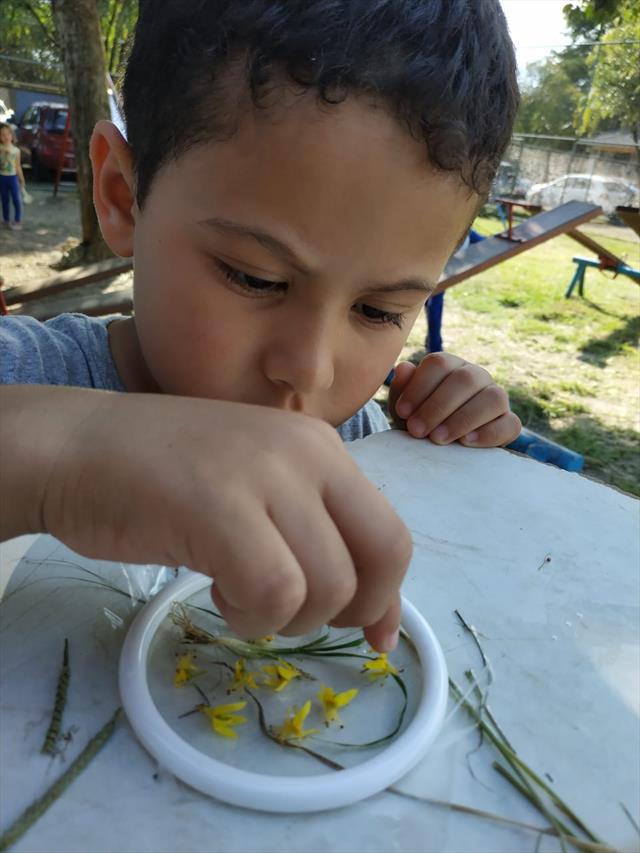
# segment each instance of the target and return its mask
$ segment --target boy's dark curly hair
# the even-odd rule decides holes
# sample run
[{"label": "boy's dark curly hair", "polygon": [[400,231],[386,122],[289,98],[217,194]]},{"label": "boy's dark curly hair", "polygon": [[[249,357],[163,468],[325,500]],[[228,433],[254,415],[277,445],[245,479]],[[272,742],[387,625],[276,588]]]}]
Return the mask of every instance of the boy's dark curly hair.
[{"label": "boy's dark curly hair", "polygon": [[509,139],[519,100],[514,53],[499,0],[160,0],[140,0],[140,15],[124,81],[123,94],[128,137],[134,156],[137,202],[142,206],[155,174],[166,163],[200,142],[232,136],[238,115],[238,100],[224,84],[231,69],[243,71],[254,104],[259,107],[282,79],[316,92],[321,105],[342,102],[351,92],[368,93],[385,102],[414,137],[424,140],[432,166],[456,174],[481,197],[487,193]]}]

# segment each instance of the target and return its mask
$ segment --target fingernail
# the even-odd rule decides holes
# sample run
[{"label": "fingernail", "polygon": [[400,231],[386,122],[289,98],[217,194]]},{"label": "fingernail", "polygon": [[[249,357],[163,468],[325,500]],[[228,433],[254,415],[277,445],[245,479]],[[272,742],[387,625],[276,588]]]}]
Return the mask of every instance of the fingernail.
[{"label": "fingernail", "polygon": [[431,433],[430,437],[433,441],[438,442],[444,442],[448,438],[449,432],[446,426],[440,425]]},{"label": "fingernail", "polygon": [[399,639],[399,629],[396,629],[393,633],[384,638],[380,645],[381,645],[380,651],[385,653],[389,653],[395,649],[398,643]]},{"label": "fingernail", "polygon": [[399,401],[396,406],[396,412],[399,416],[403,418],[408,416],[411,412],[412,408],[411,404],[407,401]]},{"label": "fingernail", "polygon": [[425,423],[418,418],[411,418],[408,422],[407,426],[410,432],[414,437],[421,438],[426,435],[427,429]]},{"label": "fingernail", "polygon": [[478,437],[478,433],[477,431],[473,431],[471,432],[465,436],[465,442],[470,443],[477,441]]}]

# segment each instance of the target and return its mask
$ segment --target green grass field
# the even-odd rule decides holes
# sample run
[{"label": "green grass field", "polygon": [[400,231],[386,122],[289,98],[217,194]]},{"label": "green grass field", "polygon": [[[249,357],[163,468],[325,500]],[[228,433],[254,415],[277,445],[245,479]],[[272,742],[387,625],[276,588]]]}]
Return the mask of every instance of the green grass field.
[{"label": "green grass field", "polygon": [[[512,405],[525,426],[585,455],[585,474],[635,494],[640,494],[640,455],[638,445],[640,426],[640,367],[638,346],[640,331],[640,286],[624,277],[587,269],[585,280],[585,297],[563,297],[575,268],[573,255],[592,256],[589,252],[564,235],[524,253],[446,291],[442,338],[446,349],[487,368],[509,392]],[[635,267],[640,269],[640,243],[629,229],[602,224],[587,224],[580,229]],[[425,319],[420,316],[403,351],[403,359],[424,355]],[[497,219],[479,218],[474,227],[485,235],[502,230]]]}]

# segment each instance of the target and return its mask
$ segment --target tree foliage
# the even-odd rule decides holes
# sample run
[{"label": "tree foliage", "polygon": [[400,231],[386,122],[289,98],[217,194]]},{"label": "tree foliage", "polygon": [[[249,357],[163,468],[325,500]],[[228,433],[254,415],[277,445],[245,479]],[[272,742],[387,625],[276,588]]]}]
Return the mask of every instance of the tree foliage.
[{"label": "tree foliage", "polygon": [[607,29],[611,26],[619,11],[621,0],[582,0],[582,2],[572,2],[564,6],[563,11],[569,30],[574,41],[581,39],[592,41],[596,41],[603,36]]},{"label": "tree foliage", "polygon": [[[51,0],[0,0],[0,31],[2,35],[2,48],[0,52],[5,56],[15,57],[14,60],[0,59],[0,78],[34,84],[41,83],[57,85],[63,85],[61,48],[54,24]],[[121,72],[127,46],[136,23],[138,7],[137,0],[97,0],[98,13],[107,69],[116,80]]]},{"label": "tree foliage", "polygon": [[577,131],[583,133],[593,131],[613,122],[618,126],[632,132],[635,142],[639,141],[640,123],[640,68],[638,44],[640,37],[640,7],[635,0],[627,0],[614,20],[614,24],[601,38],[602,47],[595,47],[589,59],[592,76],[591,90],[583,98],[584,108],[581,124]]},{"label": "tree foliage", "polygon": [[588,90],[590,81],[589,77],[588,54],[578,48],[570,48],[561,53],[554,53],[550,58],[528,65],[526,78],[522,86],[521,104],[516,124],[516,131],[522,133],[573,136],[576,122],[576,114],[581,98]]},{"label": "tree foliage", "polygon": [[630,130],[637,135],[640,112],[640,71],[638,41],[640,37],[640,6],[636,0],[582,0],[565,5],[563,9],[573,44],[540,62],[529,65],[522,86],[522,101],[515,131],[522,133],[574,136],[610,129]]},{"label": "tree foliage", "polygon": [[54,85],[62,88],[64,83],[59,47],[53,22],[51,3],[39,0],[0,0],[0,32],[2,33],[0,67],[0,79],[7,82]]}]

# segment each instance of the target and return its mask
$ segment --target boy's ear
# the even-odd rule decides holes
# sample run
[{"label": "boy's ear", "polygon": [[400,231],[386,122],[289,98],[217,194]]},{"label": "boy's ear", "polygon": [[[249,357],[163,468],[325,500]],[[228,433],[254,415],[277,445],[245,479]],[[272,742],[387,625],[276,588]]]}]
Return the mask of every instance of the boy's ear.
[{"label": "boy's ear", "polygon": [[103,237],[113,252],[122,257],[133,257],[136,206],[132,155],[128,144],[116,126],[109,121],[103,120],[96,124],[90,141],[90,153],[93,170],[93,199]]}]

